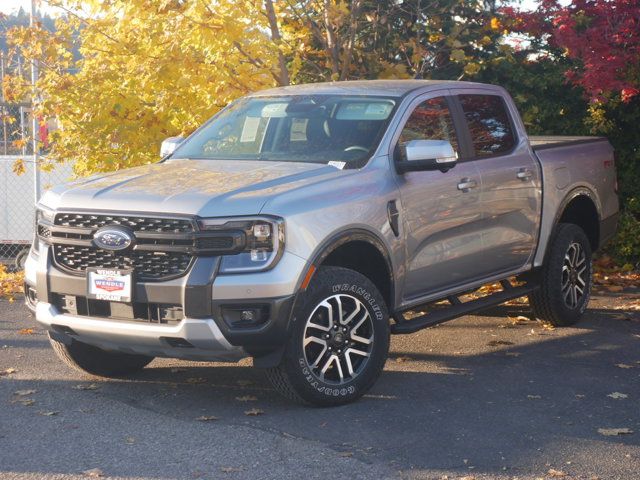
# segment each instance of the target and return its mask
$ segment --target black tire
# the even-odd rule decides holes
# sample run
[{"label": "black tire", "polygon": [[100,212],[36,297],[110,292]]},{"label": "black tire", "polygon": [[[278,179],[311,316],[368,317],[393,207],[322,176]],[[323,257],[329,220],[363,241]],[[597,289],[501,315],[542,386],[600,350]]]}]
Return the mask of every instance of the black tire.
[{"label": "black tire", "polygon": [[[559,327],[572,325],[580,320],[588,304],[592,285],[592,253],[590,243],[583,230],[576,225],[560,223],[556,229],[549,250],[540,274],[541,287],[529,295],[529,301],[536,318]],[[584,255],[583,260],[575,260],[579,265],[572,267],[571,262],[574,255]]]},{"label": "black tire", "polygon": [[16,271],[20,271],[24,270],[27,258],[28,258],[29,252],[29,248],[24,248],[17,254],[14,260],[14,266],[16,270]]},{"label": "black tire", "polygon": [[[267,370],[267,375],[276,390],[284,396],[298,403],[324,407],[340,405],[355,401],[371,388],[382,372],[389,349],[389,315],[383,298],[373,283],[366,277],[352,270],[338,267],[322,267],[315,274],[310,285],[297,301],[290,334],[282,361],[279,366]],[[338,312],[338,301],[341,305],[342,319],[338,321],[339,315],[333,316],[331,312]],[[303,346],[310,337],[314,339]]]},{"label": "black tire", "polygon": [[123,376],[140,371],[154,359],[153,357],[142,355],[131,354],[112,352],[74,340],[68,345],[54,339],[49,336],[50,343],[57,356],[67,365],[76,370],[93,375],[107,377],[116,377]]}]

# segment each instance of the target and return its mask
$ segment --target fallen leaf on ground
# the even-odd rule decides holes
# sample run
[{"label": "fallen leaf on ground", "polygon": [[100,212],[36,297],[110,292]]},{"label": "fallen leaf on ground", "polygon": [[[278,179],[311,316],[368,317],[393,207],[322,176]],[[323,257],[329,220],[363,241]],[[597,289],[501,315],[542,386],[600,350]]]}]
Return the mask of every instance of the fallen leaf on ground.
[{"label": "fallen leaf on ground", "polygon": [[623,399],[628,398],[628,395],[623,393],[617,392],[613,392],[613,393],[606,395],[609,397],[615,399]]},{"label": "fallen leaf on ground", "polygon": [[59,412],[55,411],[39,411],[38,414],[44,416],[53,416],[58,415]]},{"label": "fallen leaf on ground", "polygon": [[243,470],[242,467],[221,467],[221,471],[224,473],[229,473],[240,472]]},{"label": "fallen leaf on ground", "polygon": [[585,398],[585,395],[583,394],[577,394],[576,393],[575,398],[580,399]]},{"label": "fallen leaf on ground", "polygon": [[406,356],[401,356],[396,358],[396,362],[401,363],[407,362],[411,360],[411,358]]},{"label": "fallen leaf on ground", "polygon": [[0,372],[0,376],[2,376],[12,374],[16,372],[17,370],[14,368],[8,368]]},{"label": "fallen leaf on ground", "polygon": [[629,365],[622,363],[618,363],[620,364],[615,364],[616,367],[623,369],[628,369],[635,368],[631,365]]},{"label": "fallen leaf on ground", "polygon": [[198,384],[205,383],[207,382],[206,378],[200,377],[191,377],[186,379],[186,382],[192,384]]},{"label": "fallen leaf on ground", "polygon": [[236,400],[239,401],[243,402],[256,401],[258,400],[256,396],[250,395],[246,395],[244,396],[236,397]]},{"label": "fallen leaf on ground", "polygon": [[20,399],[13,400],[12,403],[19,403],[23,405],[24,406],[31,406],[35,404],[35,402],[33,399],[27,398],[18,398]]},{"label": "fallen leaf on ground", "polygon": [[342,457],[348,458],[353,456],[353,452],[346,451],[348,452],[341,452],[340,451],[339,456]]},{"label": "fallen leaf on ground", "polygon": [[256,416],[264,414],[264,411],[260,409],[256,408],[254,408],[244,412],[245,415],[250,416]]},{"label": "fallen leaf on ground", "polygon": [[530,399],[540,399],[543,397],[540,395],[527,395],[527,398]]},{"label": "fallen leaf on ground", "polygon": [[82,472],[86,476],[95,478],[98,477],[104,477],[104,473],[98,468],[93,468],[95,469],[86,470]]},{"label": "fallen leaf on ground", "polygon": [[14,395],[17,396],[27,396],[33,394],[37,392],[37,390],[33,389],[30,389],[26,390],[19,390],[14,392]]},{"label": "fallen leaf on ground", "polygon": [[206,422],[219,420],[219,417],[208,415],[210,416],[204,415],[196,418],[197,421]]},{"label": "fallen leaf on ground", "polygon": [[94,383],[90,384],[79,384],[72,387],[73,389],[78,390],[96,390],[100,387],[96,384]]},{"label": "fallen leaf on ground", "polygon": [[21,335],[30,335],[35,333],[35,330],[32,328],[24,328],[20,330],[17,332]]},{"label": "fallen leaf on ground", "polygon": [[514,343],[509,341],[501,340],[493,340],[489,342],[488,341],[487,346],[493,346],[510,345],[514,345]]},{"label": "fallen leaf on ground", "polygon": [[556,478],[560,478],[568,476],[566,475],[568,474],[562,471],[553,469],[549,469],[549,471],[547,472],[549,476]]},{"label": "fallen leaf on ground", "polygon": [[635,433],[631,429],[627,428],[600,428],[597,432],[605,436],[615,436],[622,435],[631,434]]},{"label": "fallen leaf on ground", "polygon": [[126,437],[125,439],[125,443],[129,445],[131,445],[135,444],[136,441],[134,437]]}]

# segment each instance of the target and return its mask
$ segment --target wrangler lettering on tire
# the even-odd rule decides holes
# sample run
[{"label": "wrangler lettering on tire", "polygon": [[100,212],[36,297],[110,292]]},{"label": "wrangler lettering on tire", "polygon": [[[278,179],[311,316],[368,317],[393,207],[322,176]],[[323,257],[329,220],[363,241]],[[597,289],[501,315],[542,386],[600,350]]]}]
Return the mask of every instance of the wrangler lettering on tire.
[{"label": "wrangler lettering on tire", "polygon": [[389,317],[384,300],[372,282],[358,272],[338,267],[322,267],[315,275],[309,288],[304,292],[294,313],[295,317],[291,333],[282,362],[276,367],[268,370],[268,375],[274,386],[279,392],[296,401],[321,406],[332,406],[354,401],[368,391],[380,374],[387,357],[389,345]]}]

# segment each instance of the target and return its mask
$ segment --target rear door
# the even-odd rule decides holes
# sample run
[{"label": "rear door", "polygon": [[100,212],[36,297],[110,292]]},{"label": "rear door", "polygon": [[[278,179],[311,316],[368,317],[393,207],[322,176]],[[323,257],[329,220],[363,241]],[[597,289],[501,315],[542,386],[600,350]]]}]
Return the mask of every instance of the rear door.
[{"label": "rear door", "polygon": [[[398,177],[403,215],[406,227],[406,252],[407,258],[403,300],[408,301],[418,297],[464,283],[482,274],[483,265],[480,261],[482,250],[481,211],[479,207],[481,184],[476,162],[461,162],[447,172],[429,171],[408,172]],[[412,140],[429,139],[449,141],[462,159],[461,142],[457,135],[450,101],[445,90],[418,97],[407,111],[394,141],[397,150],[402,143]]]},{"label": "rear door", "polygon": [[521,269],[531,261],[537,240],[541,207],[541,175],[538,163],[531,153],[522,125],[516,125],[517,112],[511,111],[514,107],[494,90],[462,89],[451,92],[466,126],[465,136],[471,151],[471,159],[478,167],[482,184],[479,207],[482,211],[483,223],[483,242],[485,246],[482,257],[477,260],[485,264],[487,276]]}]

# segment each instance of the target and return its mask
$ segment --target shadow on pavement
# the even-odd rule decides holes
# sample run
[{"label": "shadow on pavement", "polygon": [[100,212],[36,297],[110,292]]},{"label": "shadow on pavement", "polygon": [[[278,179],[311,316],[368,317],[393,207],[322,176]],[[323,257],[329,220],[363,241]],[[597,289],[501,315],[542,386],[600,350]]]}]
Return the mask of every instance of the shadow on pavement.
[{"label": "shadow on pavement", "polygon": [[[0,471],[75,473],[108,462],[110,475],[174,478],[180,470],[175,465],[194,461],[193,448],[209,447],[211,468],[220,466],[214,462],[242,462],[242,449],[278,456],[288,450],[277,442],[293,442],[313,456],[314,449],[331,452],[336,460],[405,472],[440,471],[468,472],[512,476],[532,472],[545,473],[551,466],[571,464],[590,473],[604,475],[597,458],[615,454],[621,469],[639,468],[640,418],[640,319],[636,313],[604,308],[589,311],[584,322],[574,328],[546,332],[534,322],[500,329],[506,318],[525,310],[517,307],[498,307],[482,313],[490,318],[470,317],[407,337],[394,337],[390,356],[383,376],[368,395],[355,404],[331,409],[308,408],[291,404],[275,393],[261,371],[244,364],[238,366],[193,364],[159,359],[135,377],[106,381],[70,372],[56,364],[57,379],[2,377],[0,389],[6,401],[0,444]],[[41,348],[47,345],[42,336],[35,339],[0,341],[16,348]],[[35,404],[26,408],[12,392],[33,388]],[[637,433],[621,436],[604,436],[598,433],[599,428],[629,428]],[[26,450],[34,450],[27,466],[19,455]],[[95,383],[96,390],[76,390],[74,386]],[[249,416],[244,413],[254,407],[265,412],[260,416]],[[629,397],[615,400],[607,395],[621,391]],[[59,411],[52,417],[38,416],[38,411]],[[200,416],[218,416],[217,421],[197,421]],[[68,470],[68,458],[74,458],[74,470]],[[157,463],[172,460],[165,471]],[[44,371],[53,367],[45,362],[38,367]],[[19,440],[13,437],[18,427],[23,433]],[[239,449],[236,456],[229,453],[228,446]],[[49,351],[43,358],[56,363]],[[136,438],[134,445],[127,444],[126,437]],[[628,312],[629,320],[616,319]]]}]

